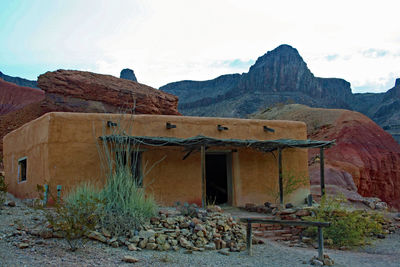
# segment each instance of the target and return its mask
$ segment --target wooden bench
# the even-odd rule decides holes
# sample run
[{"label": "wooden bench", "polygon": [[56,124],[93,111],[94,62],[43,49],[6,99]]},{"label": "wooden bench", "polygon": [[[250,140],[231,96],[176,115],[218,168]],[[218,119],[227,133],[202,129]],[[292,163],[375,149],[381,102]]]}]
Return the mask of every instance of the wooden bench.
[{"label": "wooden bench", "polygon": [[318,258],[323,261],[323,248],[324,250],[323,234],[322,227],[329,227],[331,223],[329,222],[324,222],[302,221],[280,220],[267,219],[257,218],[241,218],[240,221],[247,223],[247,233],[246,235],[247,247],[249,255],[252,256],[252,223],[267,224],[275,224],[284,225],[297,226],[318,227]]}]

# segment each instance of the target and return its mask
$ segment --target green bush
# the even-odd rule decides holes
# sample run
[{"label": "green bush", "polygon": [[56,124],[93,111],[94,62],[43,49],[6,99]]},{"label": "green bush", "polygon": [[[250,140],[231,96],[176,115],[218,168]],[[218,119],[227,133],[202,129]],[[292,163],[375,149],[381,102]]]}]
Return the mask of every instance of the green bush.
[{"label": "green bush", "polygon": [[100,219],[102,226],[108,230],[115,236],[125,234],[132,230],[136,229],[156,214],[157,206],[152,196],[146,196],[143,188],[139,187],[133,178],[130,171],[124,167],[115,172],[113,176],[108,179],[105,186],[100,194],[104,205],[104,211]]},{"label": "green bush", "polygon": [[[365,211],[357,210],[352,211],[347,209],[342,205],[346,201],[342,198],[327,198],[323,197],[319,206],[313,210],[314,216],[304,218],[310,221],[331,222],[331,226],[323,229],[325,239],[331,239],[333,242],[332,247],[339,247],[343,246],[350,247],[364,245],[368,244],[373,236],[382,233],[382,223],[384,220],[382,215],[375,213],[369,213]],[[314,227],[309,227],[305,232],[311,236],[316,237],[317,233],[317,229]]]},{"label": "green bush", "polygon": [[0,174],[0,208],[2,207],[6,199],[7,188],[7,184],[5,182],[5,178],[4,176]]},{"label": "green bush", "polygon": [[53,195],[49,195],[55,202],[54,207],[50,209],[46,209],[46,217],[56,231],[61,231],[70,246],[71,250],[74,251],[77,249],[77,240],[94,230],[99,221],[99,217],[103,209],[103,204],[100,198],[100,193],[98,189],[89,183],[85,183],[76,187],[61,201],[56,200]]}]

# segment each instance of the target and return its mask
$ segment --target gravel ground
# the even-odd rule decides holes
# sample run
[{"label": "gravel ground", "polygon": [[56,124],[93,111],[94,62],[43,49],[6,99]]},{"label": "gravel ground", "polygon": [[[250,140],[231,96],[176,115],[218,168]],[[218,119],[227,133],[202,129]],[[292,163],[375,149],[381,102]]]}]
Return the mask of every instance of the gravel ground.
[{"label": "gravel ground", "polygon": [[[307,263],[312,257],[317,255],[317,250],[309,248],[288,247],[276,242],[268,241],[263,245],[252,246],[254,254],[251,258],[246,252],[232,253],[228,256],[220,254],[215,251],[199,252],[193,252],[193,254],[185,254],[185,249],[175,252],[161,252],[145,250],[138,252],[128,251],[126,247],[118,248],[113,248],[98,242],[89,241],[81,248],[74,252],[69,252],[67,243],[60,239],[43,239],[24,234],[17,230],[18,226],[30,229],[45,222],[40,212],[27,207],[16,199],[17,207],[5,207],[0,212],[0,266],[134,266],[259,266],[311,266]],[[374,245],[350,251],[332,250],[325,251],[335,262],[335,266],[361,266],[365,267],[372,266],[400,266],[400,235],[399,230],[385,239],[376,241]],[[137,258],[140,262],[133,264],[128,264],[121,260],[126,254]],[[31,245],[27,248],[21,250],[15,245],[23,240]]]}]

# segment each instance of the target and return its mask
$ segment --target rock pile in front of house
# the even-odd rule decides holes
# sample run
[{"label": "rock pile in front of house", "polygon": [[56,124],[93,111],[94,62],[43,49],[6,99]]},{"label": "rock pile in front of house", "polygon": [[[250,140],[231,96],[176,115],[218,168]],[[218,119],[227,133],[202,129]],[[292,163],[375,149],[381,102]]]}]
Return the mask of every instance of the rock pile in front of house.
[{"label": "rock pile in front of house", "polygon": [[[220,250],[224,252],[236,252],[247,249],[245,241],[246,233],[245,227],[230,216],[221,212],[201,209],[196,209],[197,211],[191,214],[186,214],[176,210],[160,211],[159,216],[151,218],[150,223],[142,227],[136,231],[132,231],[127,236],[119,237],[112,237],[106,229],[98,229],[89,234],[89,238],[108,244],[113,247],[126,246],[130,250],[134,251],[144,249],[164,251],[171,250],[178,250],[183,247],[189,251]],[[253,242],[257,243],[257,239]]]}]

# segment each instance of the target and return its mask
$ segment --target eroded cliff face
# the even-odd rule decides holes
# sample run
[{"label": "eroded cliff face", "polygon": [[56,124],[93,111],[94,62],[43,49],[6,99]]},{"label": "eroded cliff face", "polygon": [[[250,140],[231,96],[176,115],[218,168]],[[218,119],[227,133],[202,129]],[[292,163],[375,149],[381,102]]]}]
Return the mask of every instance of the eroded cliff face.
[{"label": "eroded cliff face", "polygon": [[0,116],[10,112],[20,109],[28,104],[40,101],[44,99],[44,92],[41,90],[35,89],[28,87],[24,87],[5,81],[0,78]]},{"label": "eroded cliff face", "polygon": [[[316,140],[336,140],[336,145],[325,151],[327,169],[326,173],[328,186],[335,186],[340,188],[335,192],[349,192],[350,199],[357,199],[357,193],[364,197],[378,197],[393,207],[400,209],[400,163],[400,146],[390,134],[386,132],[373,121],[361,113],[340,109],[330,109],[312,108],[301,105],[288,105],[264,111],[254,116],[256,118],[297,120],[306,122],[308,127],[308,138]],[[319,163],[315,160],[318,156],[319,150],[311,149],[309,152],[311,181],[319,185],[319,174],[318,169]],[[357,188],[357,192],[353,191],[350,176]]]}]

